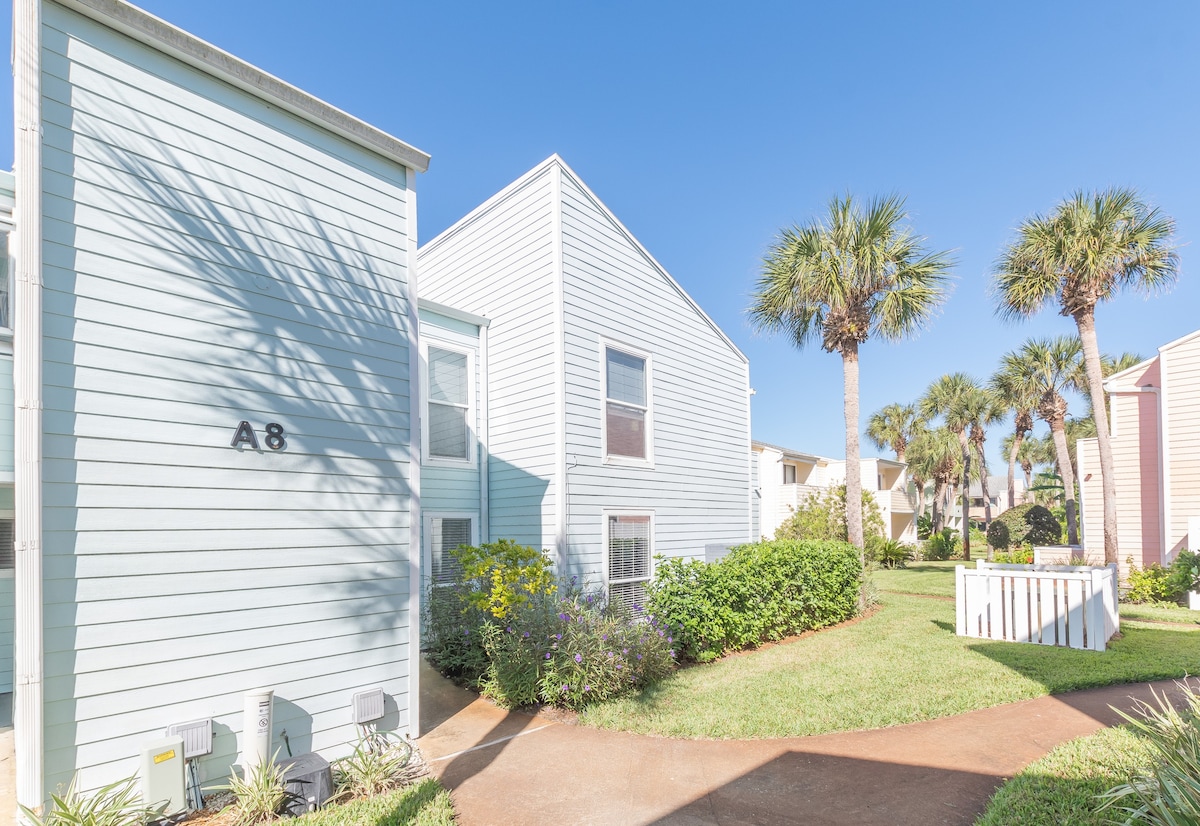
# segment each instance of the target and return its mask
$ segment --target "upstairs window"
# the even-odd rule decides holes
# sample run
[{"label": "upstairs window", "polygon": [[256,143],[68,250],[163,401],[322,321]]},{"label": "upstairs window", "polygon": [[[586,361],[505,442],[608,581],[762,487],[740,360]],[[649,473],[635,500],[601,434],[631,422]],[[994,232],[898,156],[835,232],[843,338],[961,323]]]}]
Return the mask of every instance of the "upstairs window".
[{"label": "upstairs window", "polygon": [[632,458],[646,460],[649,454],[648,433],[649,413],[647,379],[647,359],[606,346],[605,351],[605,433],[606,457]]},{"label": "upstairs window", "polygon": [[607,518],[607,540],[608,560],[607,571],[609,602],[622,605],[636,613],[645,605],[646,585],[651,576],[652,519],[649,514],[609,514]]},{"label": "upstairs window", "polygon": [[430,345],[427,349],[427,411],[425,435],[427,457],[433,459],[471,461],[470,421],[471,397],[470,359],[467,353]]},{"label": "upstairs window", "polygon": [[9,235],[2,223],[0,223],[0,329],[11,329],[11,296],[9,246]]},{"label": "upstairs window", "polygon": [[783,464],[783,484],[796,484],[797,480],[797,469],[795,465],[789,464]]}]

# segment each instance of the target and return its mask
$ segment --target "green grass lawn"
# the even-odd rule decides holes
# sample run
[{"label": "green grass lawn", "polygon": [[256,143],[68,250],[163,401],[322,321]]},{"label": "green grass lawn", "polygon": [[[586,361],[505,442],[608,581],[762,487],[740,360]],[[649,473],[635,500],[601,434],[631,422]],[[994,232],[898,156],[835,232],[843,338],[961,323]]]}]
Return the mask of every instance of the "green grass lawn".
[{"label": "green grass lawn", "polygon": [[[1122,624],[1122,636],[1100,652],[961,638],[954,634],[954,602],[884,592],[879,610],[862,620],[707,665],[682,669],[675,676],[634,696],[589,707],[580,720],[595,726],[658,735],[709,738],[745,738],[795,736],[889,726],[951,715],[1008,702],[1088,687],[1180,677],[1195,670],[1200,658],[1200,629],[1130,622]],[[931,577],[923,588],[938,588],[936,574],[946,563],[936,563],[932,571],[912,570]]]},{"label": "green grass lawn", "polygon": [[296,826],[361,826],[366,823],[372,826],[452,826],[456,821],[449,793],[434,778],[426,778],[393,792],[329,807],[289,821]]},{"label": "green grass lawn", "polygon": [[1124,727],[1103,730],[1094,735],[1062,744],[1041,759],[1031,764],[996,792],[976,826],[1025,826],[1029,824],[1061,824],[1065,826],[1098,826],[1112,822],[1109,817],[1116,813],[1096,814],[1097,796],[1128,780],[1131,776],[1148,768],[1151,763],[1151,753],[1144,741]]}]

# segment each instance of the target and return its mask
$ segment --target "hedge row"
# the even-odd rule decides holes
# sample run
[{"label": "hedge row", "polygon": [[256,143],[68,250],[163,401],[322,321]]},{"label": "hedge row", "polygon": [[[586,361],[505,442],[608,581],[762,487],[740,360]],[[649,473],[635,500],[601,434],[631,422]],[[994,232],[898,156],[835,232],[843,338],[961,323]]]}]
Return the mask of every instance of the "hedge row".
[{"label": "hedge row", "polygon": [[676,633],[675,647],[679,659],[706,662],[728,651],[739,650],[846,620],[856,613],[862,573],[858,550],[846,542],[777,540],[736,547],[724,558],[713,563],[675,558],[660,560],[648,594],[647,609],[655,619],[670,626]]}]

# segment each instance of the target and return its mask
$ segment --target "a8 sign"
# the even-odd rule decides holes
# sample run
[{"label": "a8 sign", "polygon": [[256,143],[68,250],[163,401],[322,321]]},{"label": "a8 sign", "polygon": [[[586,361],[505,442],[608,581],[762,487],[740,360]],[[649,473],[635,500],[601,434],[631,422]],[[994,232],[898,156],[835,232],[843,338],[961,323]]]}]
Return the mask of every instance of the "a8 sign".
[{"label": "a8 sign", "polygon": [[[255,432],[249,422],[243,420],[239,424],[230,443],[230,447],[237,447],[241,445],[246,445],[255,451],[260,449],[259,442]],[[284,428],[281,424],[273,422],[266,425],[264,442],[269,449],[275,451],[286,449],[286,441]]]}]

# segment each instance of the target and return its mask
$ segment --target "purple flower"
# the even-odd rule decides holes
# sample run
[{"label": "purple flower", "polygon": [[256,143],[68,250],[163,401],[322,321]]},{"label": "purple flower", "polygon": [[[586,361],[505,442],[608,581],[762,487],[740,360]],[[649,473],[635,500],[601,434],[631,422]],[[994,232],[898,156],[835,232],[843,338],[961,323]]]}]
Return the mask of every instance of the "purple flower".
[{"label": "purple flower", "polygon": [[568,691],[569,687],[569,685],[564,683],[561,687],[561,691],[564,692]]},{"label": "purple flower", "polygon": [[549,652],[548,651],[545,655],[545,659],[547,660],[551,659],[551,653]]},{"label": "purple flower", "polygon": [[526,631],[525,633],[524,631],[523,638],[524,638],[528,639],[530,636],[530,632]]},{"label": "purple flower", "polygon": [[511,634],[512,632],[513,634],[513,630],[511,626],[508,626],[506,629],[507,633]]},{"label": "purple flower", "polygon": [[558,618],[563,621],[569,621],[570,618],[568,614],[564,613],[559,613]]},{"label": "purple flower", "polygon": [[560,640],[562,639],[562,634],[560,633],[558,633],[554,635],[555,637],[555,639]]},{"label": "purple flower", "polygon": [[609,635],[606,634],[602,635],[602,641],[608,641],[608,636]]},{"label": "purple flower", "polygon": [[616,669],[619,670],[620,670],[623,668],[622,664],[618,663],[616,665]]},{"label": "purple flower", "polygon": [[610,651],[606,653],[609,658],[613,658],[614,656],[614,652]]},{"label": "purple flower", "polygon": [[657,633],[658,633],[658,636],[663,637],[664,635],[664,631],[660,629]]},{"label": "purple flower", "polygon": [[577,653],[574,658],[577,663],[581,663],[583,658],[581,654]]},{"label": "purple flower", "polygon": [[637,660],[639,661],[643,659],[642,654],[638,653],[640,654],[637,654]]},{"label": "purple flower", "polygon": [[667,639],[668,643],[673,643],[673,638],[672,636],[668,636]]},{"label": "purple flower", "polygon": [[589,692],[590,690],[590,686],[585,684],[583,688],[584,693],[585,692]]},{"label": "purple flower", "polygon": [[676,657],[676,653],[673,648],[669,651],[669,655],[672,659]]}]

